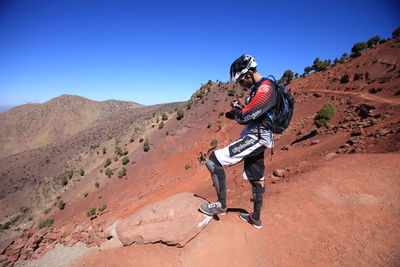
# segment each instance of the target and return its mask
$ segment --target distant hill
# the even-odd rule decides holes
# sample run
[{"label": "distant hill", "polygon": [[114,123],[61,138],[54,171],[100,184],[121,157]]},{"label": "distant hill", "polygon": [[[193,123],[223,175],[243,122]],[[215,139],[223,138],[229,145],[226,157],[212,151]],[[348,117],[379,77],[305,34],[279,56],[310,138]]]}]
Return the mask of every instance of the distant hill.
[{"label": "distant hill", "polygon": [[137,103],[112,100],[98,102],[83,97],[71,95],[62,95],[42,104],[27,104],[15,107],[5,112],[0,114],[0,128],[2,129],[0,133],[0,157],[11,155],[16,153],[50,144],[75,134],[83,130],[91,125],[95,121],[106,117],[117,112],[138,108],[144,106]]},{"label": "distant hill", "polygon": [[15,106],[9,106],[1,105],[0,108],[0,113],[3,112],[4,112],[14,107]]}]

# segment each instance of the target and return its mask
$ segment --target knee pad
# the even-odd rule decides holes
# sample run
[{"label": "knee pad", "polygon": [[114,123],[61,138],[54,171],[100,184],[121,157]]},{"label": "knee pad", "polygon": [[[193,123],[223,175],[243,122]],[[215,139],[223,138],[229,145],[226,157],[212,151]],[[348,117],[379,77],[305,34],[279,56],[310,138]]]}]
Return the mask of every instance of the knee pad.
[{"label": "knee pad", "polygon": [[[220,163],[213,152],[210,157],[206,162],[206,165],[211,174],[211,177],[213,181],[214,186],[217,190],[217,194],[220,194],[221,188],[220,190],[220,186],[225,187],[225,173]],[[224,188],[221,189],[224,190]]]},{"label": "knee pad", "polygon": [[265,189],[262,184],[262,181],[256,180],[258,181],[253,181],[255,180],[251,181],[250,182],[252,186],[252,189],[253,197],[251,200],[252,202],[257,203],[262,203],[263,199],[263,195],[265,191]]}]

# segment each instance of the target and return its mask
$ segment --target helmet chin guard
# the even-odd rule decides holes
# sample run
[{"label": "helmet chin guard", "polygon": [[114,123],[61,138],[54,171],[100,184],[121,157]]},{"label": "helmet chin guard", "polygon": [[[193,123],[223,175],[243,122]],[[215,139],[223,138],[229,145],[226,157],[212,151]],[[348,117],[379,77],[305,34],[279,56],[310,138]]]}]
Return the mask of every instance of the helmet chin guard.
[{"label": "helmet chin guard", "polygon": [[242,55],[242,56],[235,60],[232,64],[230,70],[230,78],[231,82],[236,82],[239,76],[243,74],[247,73],[250,68],[256,68],[257,64],[254,58],[250,55]]}]

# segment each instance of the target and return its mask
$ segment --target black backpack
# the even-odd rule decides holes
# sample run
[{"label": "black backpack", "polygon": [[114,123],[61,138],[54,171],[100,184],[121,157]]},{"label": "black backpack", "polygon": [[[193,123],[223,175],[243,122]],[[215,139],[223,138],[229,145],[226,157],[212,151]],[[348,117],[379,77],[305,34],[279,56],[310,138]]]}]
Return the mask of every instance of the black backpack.
[{"label": "black backpack", "polygon": [[267,112],[267,115],[271,121],[271,131],[274,133],[280,134],[284,132],[288,126],[291,120],[293,114],[294,104],[294,98],[291,93],[290,89],[278,82],[277,83],[275,79],[271,74],[270,76],[274,79],[268,79],[274,83],[276,89],[277,95],[276,101],[274,107]]}]

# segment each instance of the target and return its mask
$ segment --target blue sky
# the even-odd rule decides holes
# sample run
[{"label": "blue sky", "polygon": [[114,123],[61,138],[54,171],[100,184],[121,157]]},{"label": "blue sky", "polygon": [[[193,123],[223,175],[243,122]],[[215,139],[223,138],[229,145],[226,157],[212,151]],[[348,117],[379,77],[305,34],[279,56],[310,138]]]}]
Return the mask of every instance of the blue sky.
[{"label": "blue sky", "polygon": [[318,57],[325,59],[339,57],[345,52],[349,53],[354,43],[367,40],[376,34],[384,38],[391,37],[392,31],[400,25],[400,5],[398,1],[381,0],[347,1],[231,1],[172,1],[70,0],[0,0],[0,105],[17,105],[34,102],[42,103],[62,94],[80,95],[96,101],[114,99],[139,102],[146,105],[187,100],[200,85],[210,80],[228,81],[230,64],[243,53],[253,54],[259,65],[259,72],[264,75],[272,74],[278,79],[287,68],[300,73]]}]

